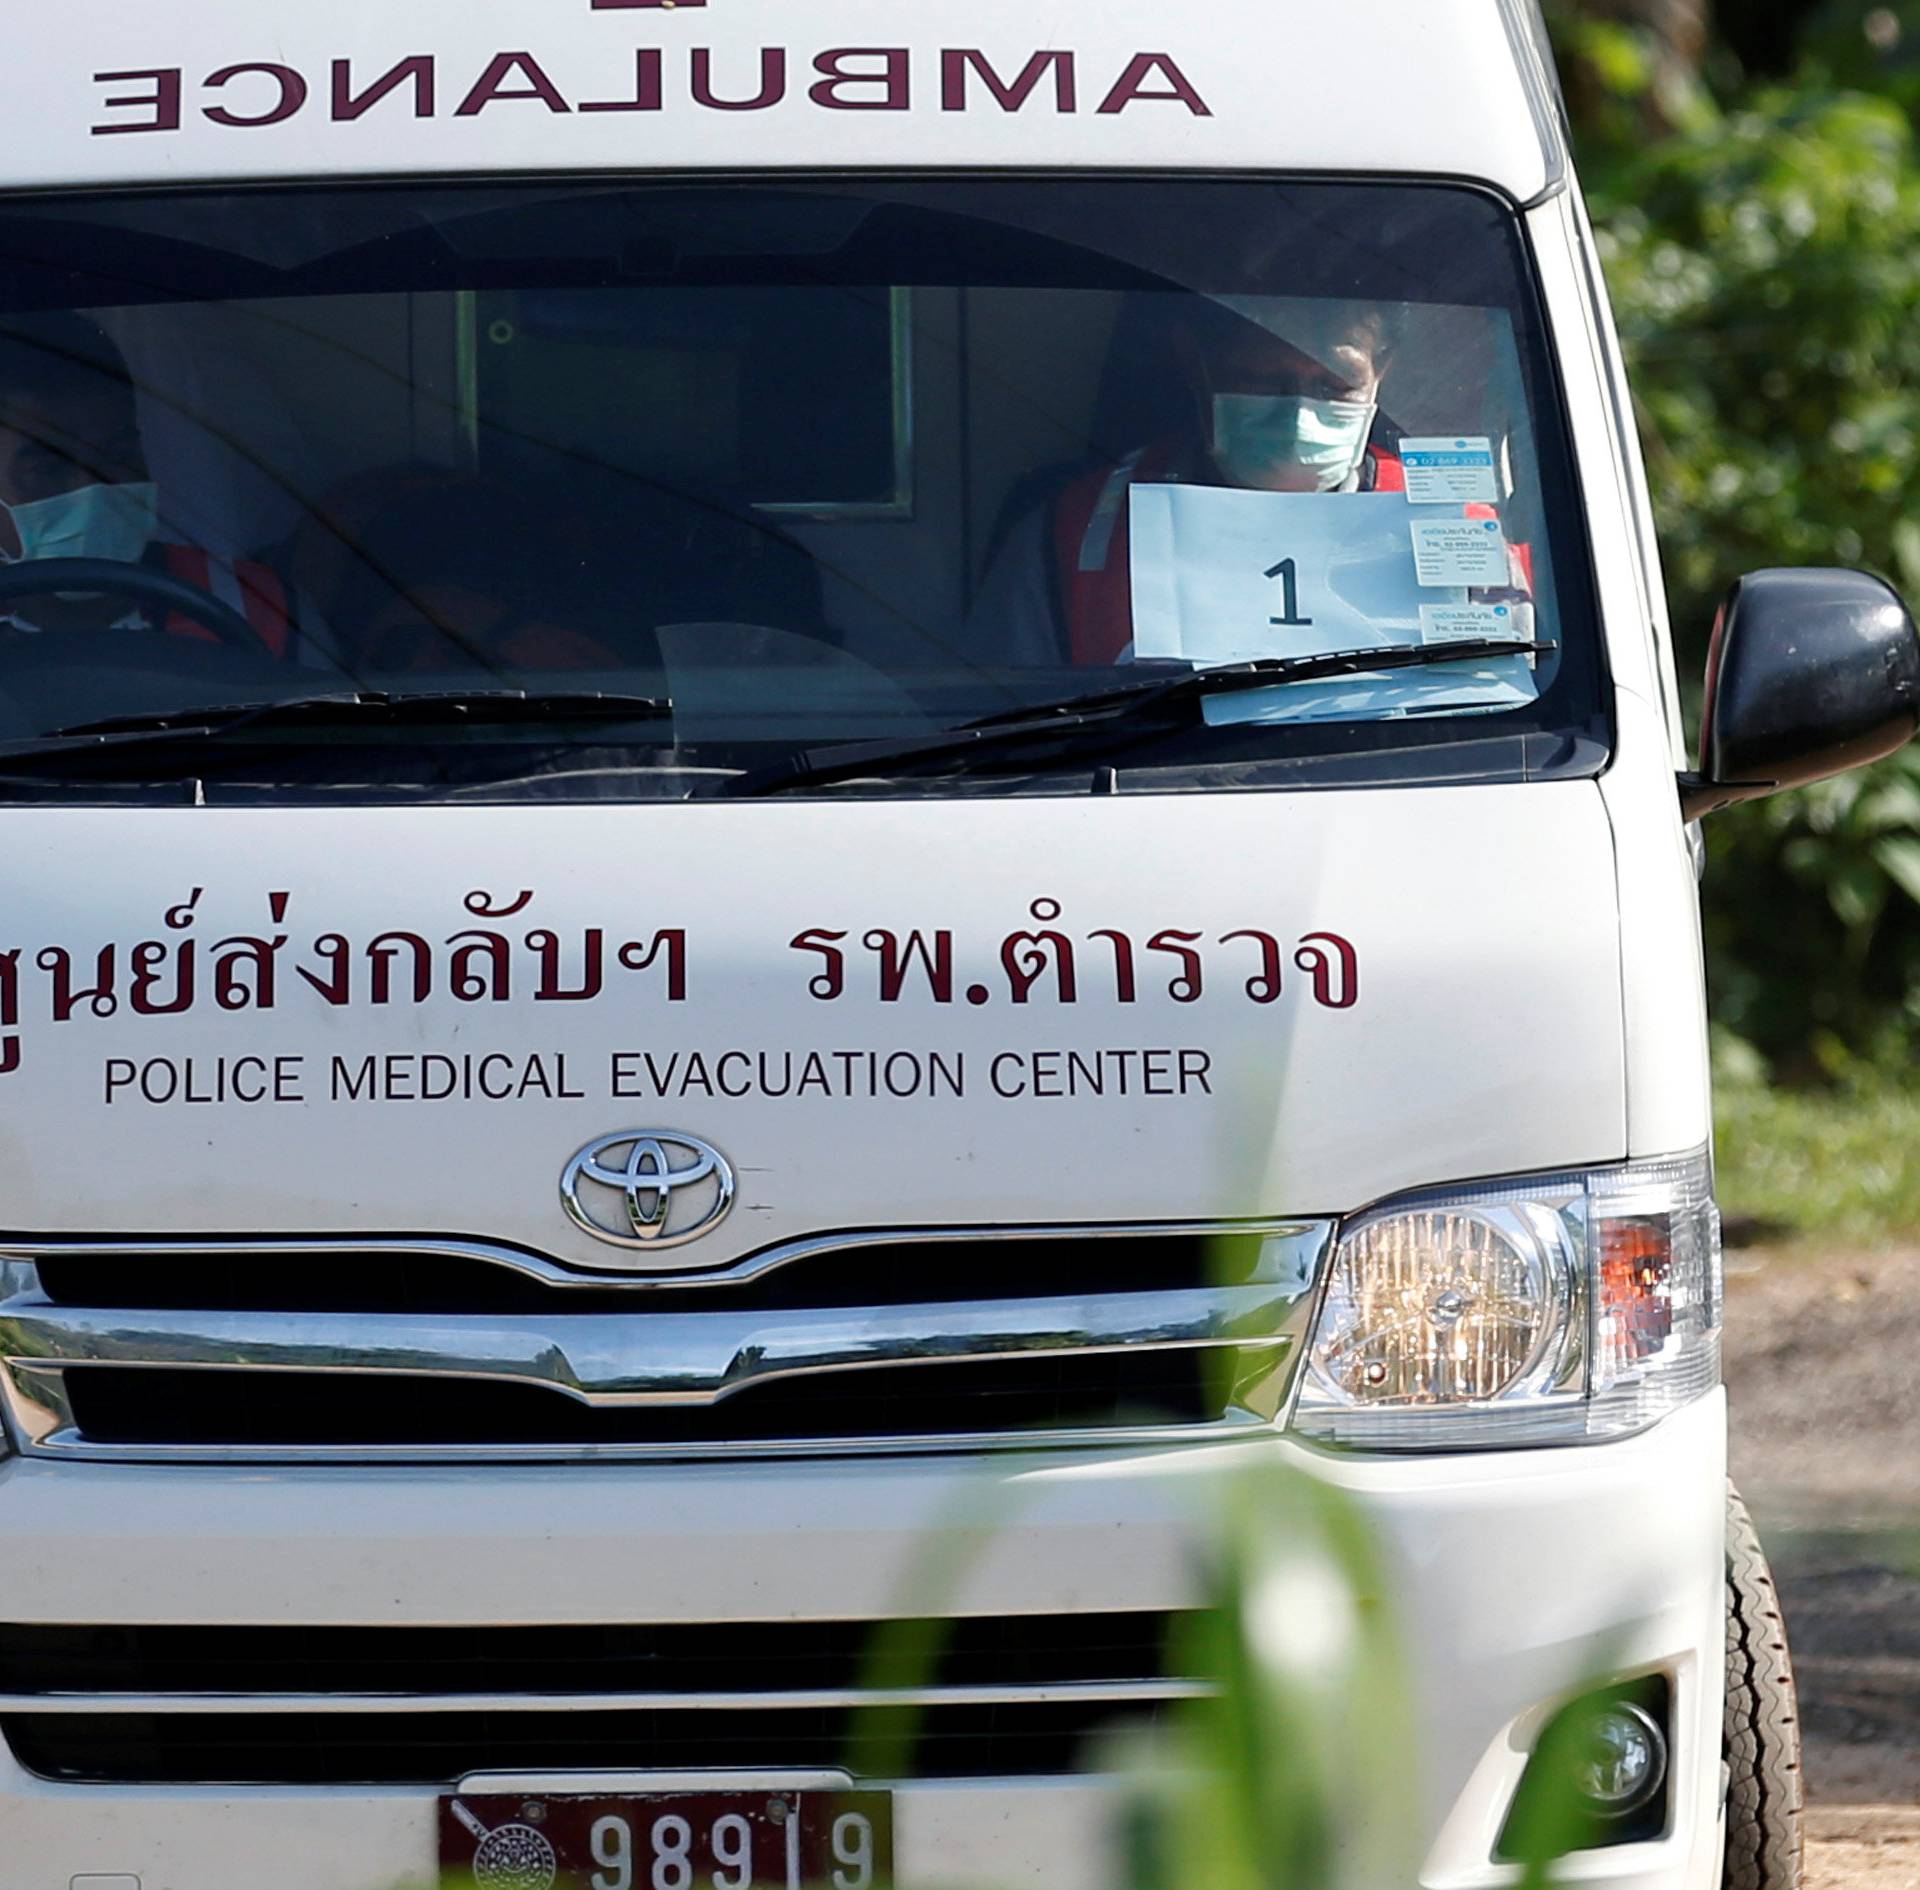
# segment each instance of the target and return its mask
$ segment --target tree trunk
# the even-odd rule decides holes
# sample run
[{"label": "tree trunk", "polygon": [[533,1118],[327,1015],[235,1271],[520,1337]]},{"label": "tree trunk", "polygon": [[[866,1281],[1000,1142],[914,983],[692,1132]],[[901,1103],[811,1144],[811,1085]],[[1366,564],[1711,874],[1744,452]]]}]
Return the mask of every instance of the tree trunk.
[{"label": "tree trunk", "polygon": [[[1688,95],[1698,83],[1709,44],[1709,0],[1562,0],[1553,10],[1564,22],[1602,22],[1631,29],[1646,47],[1651,65],[1649,81],[1635,101],[1642,134],[1656,137],[1671,130],[1683,112]],[[1563,78],[1575,123],[1594,125],[1609,101],[1609,90],[1598,71],[1576,55],[1563,60]],[[1744,0],[1722,0],[1737,8]]]}]

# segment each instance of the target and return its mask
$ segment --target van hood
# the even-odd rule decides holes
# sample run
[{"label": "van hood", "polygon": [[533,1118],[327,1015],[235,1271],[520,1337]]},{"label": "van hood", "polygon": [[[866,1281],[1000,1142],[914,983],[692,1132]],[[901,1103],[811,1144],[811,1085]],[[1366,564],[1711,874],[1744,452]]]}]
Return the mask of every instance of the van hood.
[{"label": "van hood", "polygon": [[[17,1236],[429,1236],[509,1242],[581,1267],[706,1269],[787,1239],[847,1229],[1197,1220],[1343,1212],[1417,1183],[1622,1159],[1626,1146],[1618,925],[1610,829],[1592,783],[1363,792],[556,808],[9,811],[0,935],[0,1224]],[[576,1176],[577,1220],[561,1200],[571,1157],[608,1137],[601,1169],[688,1169],[716,1150],[733,1171],[732,1209],[684,1246],[620,1247],[582,1223],[634,1238],[621,1191]],[[671,1213],[708,1214],[689,1183]]]}]

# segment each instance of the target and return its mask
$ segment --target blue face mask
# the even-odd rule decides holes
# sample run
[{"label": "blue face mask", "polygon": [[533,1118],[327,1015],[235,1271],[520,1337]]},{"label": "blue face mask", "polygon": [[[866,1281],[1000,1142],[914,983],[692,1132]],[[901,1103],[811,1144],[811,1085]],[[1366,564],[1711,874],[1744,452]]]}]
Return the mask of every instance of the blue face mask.
[{"label": "blue face mask", "polygon": [[1213,413],[1213,456],[1220,471],[1236,485],[1252,488],[1336,492],[1348,485],[1361,465],[1378,405],[1366,400],[1325,400],[1291,396],[1216,394]]},{"label": "blue face mask", "polygon": [[151,481],[122,484],[93,484],[47,499],[6,507],[21,542],[20,560],[88,558],[131,564],[139,562],[157,529],[157,488]]}]

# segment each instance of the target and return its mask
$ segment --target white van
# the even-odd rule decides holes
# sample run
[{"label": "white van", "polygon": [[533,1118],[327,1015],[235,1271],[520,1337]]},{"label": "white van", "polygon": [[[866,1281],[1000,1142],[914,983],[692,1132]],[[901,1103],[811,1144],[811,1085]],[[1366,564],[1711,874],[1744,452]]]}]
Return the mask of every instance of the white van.
[{"label": "white van", "polygon": [[[1690,768],[1631,411],[1537,19],[1516,0],[1116,0],[1049,11],[1010,0],[202,0],[17,7],[0,73],[0,1298],[0,1877],[14,1890],[386,1890],[436,1879],[629,1890],[1099,1885],[1113,1785],[1084,1769],[1090,1735],[1192,1693],[1165,1630],[1201,1598],[1208,1499],[1242,1465],[1283,1461],[1350,1493],[1380,1535],[1413,1668],[1421,1884],[1451,1890],[1509,1880],[1503,1833],[1539,1736],[1584,1685],[1609,1704],[1585,1883],[1789,1885],[1798,1869],[1791,1692],[1763,1561],[1725,1495],[1719,1268],[1696,891],[1699,813],[1885,753],[1920,716],[1920,652],[1893,592],[1845,572],[1749,575],[1719,626],[1702,765]],[[879,1761],[862,1656],[876,1623],[933,1609],[943,1649],[906,1765]]]}]

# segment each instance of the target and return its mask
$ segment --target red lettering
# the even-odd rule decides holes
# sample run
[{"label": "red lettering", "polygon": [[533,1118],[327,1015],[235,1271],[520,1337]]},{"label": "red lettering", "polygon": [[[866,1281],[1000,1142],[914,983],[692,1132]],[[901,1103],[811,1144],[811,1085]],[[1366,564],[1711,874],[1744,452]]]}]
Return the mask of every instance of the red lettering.
[{"label": "red lettering", "polygon": [[[540,101],[553,113],[569,113],[571,107],[533,56],[525,51],[497,54],[457,110],[454,116],[475,117],[491,103],[503,101]],[[517,75],[526,81],[518,89],[508,89],[508,81]]]},{"label": "red lettering", "polygon": [[[1196,117],[1211,117],[1213,112],[1168,54],[1143,53],[1135,56],[1098,109],[1100,115],[1117,115],[1133,102],[1177,102],[1185,104]],[[1147,90],[1147,81],[1157,74],[1167,81],[1165,89]]]},{"label": "red lettering", "polygon": [[[662,57],[659,49],[642,49],[636,52],[636,74],[634,92],[632,99],[581,102],[577,109],[582,113],[657,111],[662,110]],[[682,0],[690,5],[694,0]]]},{"label": "red lettering", "polygon": [[152,115],[144,121],[92,125],[91,136],[179,131],[182,122],[183,76],[180,68],[96,73],[93,81],[99,85],[142,82],[151,82],[152,92],[114,96],[101,100],[103,110],[142,110]]},{"label": "red lettering", "polygon": [[212,122],[224,126],[243,128],[261,127],[282,123],[293,117],[304,107],[309,95],[309,87],[305,77],[293,68],[277,64],[240,64],[224,68],[210,75],[205,82],[209,90],[221,90],[236,79],[256,74],[270,78],[277,86],[278,98],[265,113],[243,114],[224,106],[206,106],[203,115]]},{"label": "red lettering", "polygon": [[[820,53],[813,64],[822,77],[809,90],[813,102],[829,109],[903,111],[910,109],[909,55],[906,49],[851,48]],[[843,96],[849,87],[881,87],[881,96],[874,98],[854,98]],[[850,60],[880,61],[880,71],[848,71],[846,62]]]},{"label": "red lettering", "polygon": [[1021,110],[1042,81],[1050,66],[1053,72],[1057,112],[1070,115],[1077,110],[1077,90],[1074,53],[1066,51],[1036,52],[1011,84],[1002,80],[983,51],[951,49],[942,52],[942,109],[948,112],[966,111],[969,72],[978,77],[1004,112]]},{"label": "red lettering", "polygon": [[696,104],[717,110],[744,111],[767,109],[781,102],[787,91],[787,63],[785,51],[765,48],[761,53],[761,79],[759,94],[750,100],[722,99],[712,90],[711,51],[705,47],[692,50],[691,89]]},{"label": "red lettering", "polygon": [[436,72],[434,55],[417,55],[402,60],[359,93],[352,91],[352,63],[346,59],[335,60],[332,69],[332,120],[342,122],[357,120],[374,105],[411,81],[414,91],[413,115],[420,120],[434,117],[436,101]]}]

